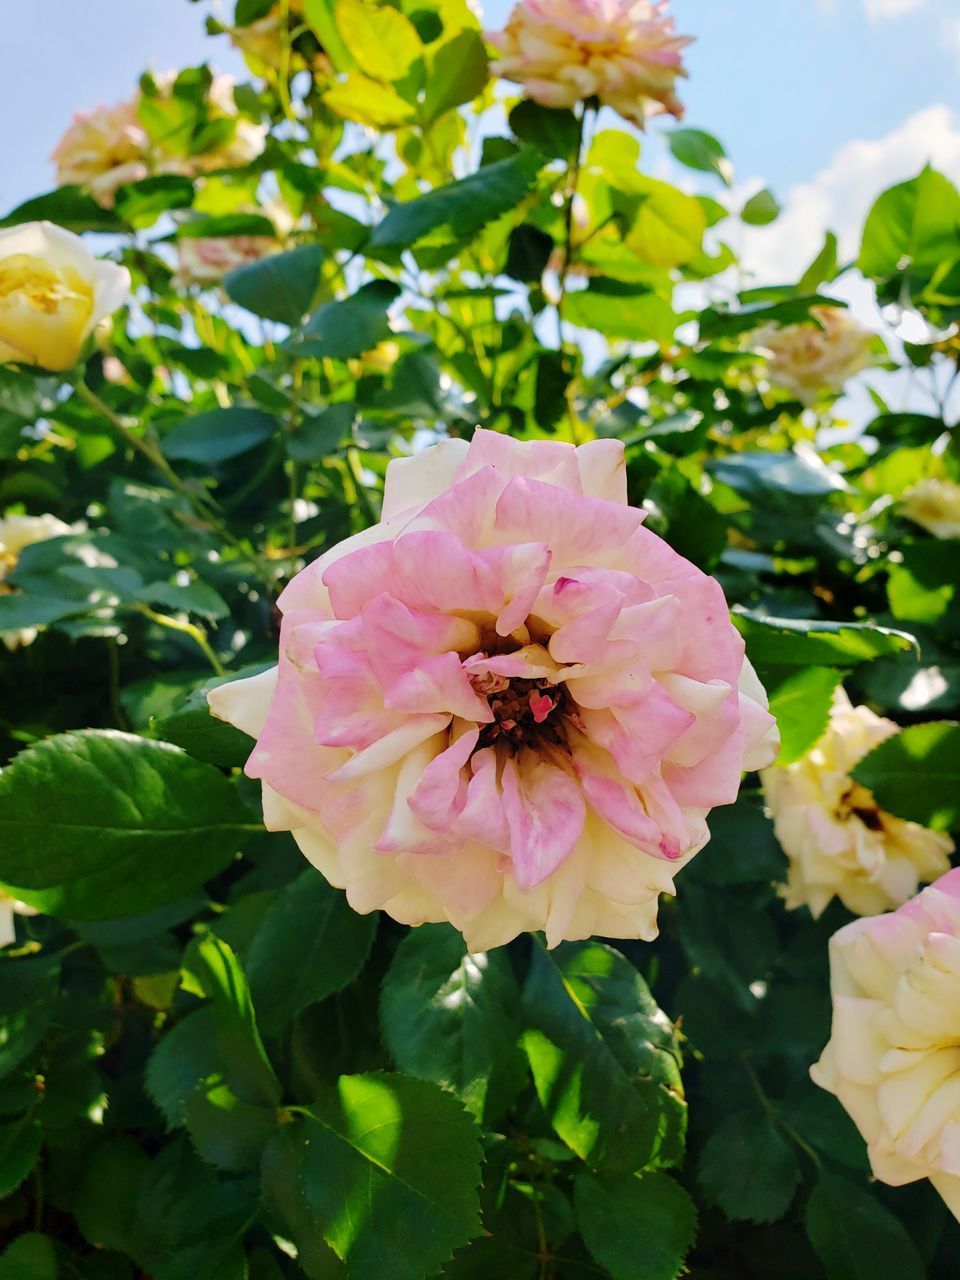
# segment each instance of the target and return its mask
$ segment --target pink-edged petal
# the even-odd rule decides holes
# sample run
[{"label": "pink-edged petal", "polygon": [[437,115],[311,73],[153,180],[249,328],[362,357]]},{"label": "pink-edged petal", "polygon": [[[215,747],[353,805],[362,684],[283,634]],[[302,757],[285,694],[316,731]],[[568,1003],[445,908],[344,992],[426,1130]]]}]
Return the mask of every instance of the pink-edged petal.
[{"label": "pink-edged petal", "polygon": [[679,805],[706,809],[735,802],[739,791],[742,769],[742,746],[739,728],[723,748],[689,768],[669,763],[663,763],[662,776]]},{"label": "pink-edged petal", "polygon": [[543,542],[550,549],[555,564],[600,564],[617,562],[625,544],[640,526],[644,515],[634,509],[598,499],[588,498],[532,479],[518,478],[509,482],[497,502],[494,534],[501,545],[532,540]]},{"label": "pink-edged petal", "polygon": [[708,756],[735,746],[739,750],[739,741],[735,744],[730,742],[740,725],[740,698],[737,690],[720,680],[701,682],[672,674],[661,677],[660,684],[676,702],[695,717],[694,722],[665,753],[665,759],[671,763],[689,768],[698,765]]},{"label": "pink-edged petal", "polygon": [[501,587],[503,603],[496,621],[496,631],[501,636],[508,636],[525,623],[542,588],[551,564],[551,553],[543,543],[522,543],[485,554],[495,562],[495,570]]},{"label": "pink-edged petal", "polygon": [[388,819],[373,845],[375,852],[394,854],[403,851],[423,855],[449,851],[449,844],[437,832],[424,825],[413,809],[412,799],[427,771],[443,751],[447,735],[441,734],[420,744],[404,757],[397,776],[392,807]]},{"label": "pink-edged petal", "polygon": [[365,606],[361,614],[366,648],[375,675],[385,691],[402,677],[416,670],[427,658],[444,653],[475,650],[479,640],[479,632],[474,624],[462,618],[411,610],[401,602],[388,595],[381,595]]},{"label": "pink-edged petal", "polygon": [[660,597],[643,603],[629,605],[622,610],[611,632],[611,639],[631,642],[642,655],[647,669],[653,673],[674,670],[680,654],[683,619],[680,602],[674,595]]},{"label": "pink-edged petal", "polygon": [[362,777],[385,768],[403,758],[409,751],[448,726],[451,717],[444,715],[412,715],[405,718],[399,726],[369,746],[351,756],[327,775],[328,782],[345,782]]},{"label": "pink-edged petal", "polygon": [[504,853],[510,850],[510,838],[498,776],[498,762],[494,748],[484,748],[474,752],[470,762],[472,775],[468,783],[466,803],[456,820],[456,834],[464,839],[476,841]]},{"label": "pink-edged petal", "polygon": [[[507,482],[493,467],[486,467],[457,483],[433,500],[409,522],[408,530],[445,530],[456,535],[466,547],[476,550],[494,545],[494,523],[497,501]],[[521,541],[529,541],[529,536],[524,536]]]},{"label": "pink-edged petal", "polygon": [[463,479],[488,466],[492,467],[507,480],[516,477],[537,478],[545,483],[577,493],[581,493],[581,482],[576,450],[569,444],[547,441],[520,441],[498,433],[478,428],[475,432],[468,451],[458,470],[457,479]]},{"label": "pink-edged petal", "polygon": [[622,777],[608,753],[583,743],[573,751],[573,763],[589,803],[604,820],[632,844],[656,856],[660,856],[660,830],[646,811],[636,787]]},{"label": "pink-edged petal", "polygon": [[456,653],[445,653],[422,661],[417,667],[394,680],[384,693],[385,706],[394,711],[416,712],[443,712],[479,723],[490,723],[495,719],[487,701],[477,696]]},{"label": "pink-edged petal", "polygon": [[424,825],[435,831],[451,831],[454,820],[465,808],[470,775],[463,772],[478,742],[479,730],[473,728],[467,730],[431,761],[409,800],[410,807]]},{"label": "pink-edged petal", "polygon": [[511,653],[487,656],[480,654],[474,655],[464,661],[463,667],[466,672],[472,675],[494,674],[509,678],[517,678],[530,680],[551,679],[562,670],[542,645],[536,644],[529,644]]},{"label": "pink-edged petal", "polygon": [[582,789],[572,774],[529,752],[525,759],[510,758],[504,763],[501,781],[504,811],[509,829],[513,870],[518,887],[523,891],[532,890],[554,872],[570,854],[583,830],[586,808]]},{"label": "pink-edged petal", "polygon": [[468,451],[468,442],[458,439],[448,439],[420,451],[411,457],[393,459],[387,466],[381,519],[389,519],[400,513],[422,506],[449,488]]}]

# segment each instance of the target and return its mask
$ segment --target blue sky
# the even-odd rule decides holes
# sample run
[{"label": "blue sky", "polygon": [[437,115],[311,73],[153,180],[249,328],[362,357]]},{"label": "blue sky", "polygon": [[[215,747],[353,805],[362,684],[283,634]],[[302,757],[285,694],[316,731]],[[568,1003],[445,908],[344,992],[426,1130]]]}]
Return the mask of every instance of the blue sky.
[{"label": "blue sky", "polygon": [[[955,112],[960,102],[960,4],[952,0],[672,0],[679,30],[698,37],[687,56],[690,78],[684,88],[688,123],[710,128],[724,140],[741,178],[762,177],[784,197],[793,185],[812,181],[850,140],[884,138],[914,114],[939,103]],[[177,0],[40,0],[21,7],[15,31],[7,28],[0,57],[0,102],[6,122],[3,163],[0,167],[0,205],[7,207],[52,185],[48,156],[75,108],[123,98],[144,66],[160,69],[210,58],[221,70],[243,70],[226,40],[207,38],[202,27],[207,5]],[[485,0],[487,25],[500,25],[509,8],[509,0]],[[916,169],[924,161],[922,130],[917,135]]]}]

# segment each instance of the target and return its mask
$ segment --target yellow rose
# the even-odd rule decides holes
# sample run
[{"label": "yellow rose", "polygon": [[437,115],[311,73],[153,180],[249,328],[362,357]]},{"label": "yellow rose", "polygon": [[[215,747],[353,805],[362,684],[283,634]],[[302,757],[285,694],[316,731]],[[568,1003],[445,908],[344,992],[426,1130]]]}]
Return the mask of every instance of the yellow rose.
[{"label": "yellow rose", "polygon": [[129,295],[130,279],[127,269],[95,259],[78,236],[48,222],[32,222],[0,231],[0,364],[15,362],[31,364],[53,371],[64,371],[78,362],[86,341],[100,320],[120,307]]},{"label": "yellow rose", "polygon": [[953,481],[936,478],[928,478],[917,483],[905,493],[901,506],[904,515],[940,539],[960,539],[960,485]]},{"label": "yellow rose", "polygon": [[51,157],[57,168],[57,185],[79,185],[87,187],[97,202],[106,207],[113,206],[117,188],[122,184],[140,181],[148,175],[146,160],[148,142],[146,134],[138,119],[138,98],[109,107],[101,107],[77,113]]},{"label": "yellow rose", "polygon": [[903,820],[880,809],[872,793],[851,778],[851,771],[867,753],[898,731],[897,725],[862,706],[853,707],[841,688],[835,696],[827,731],[806,756],[786,766],[775,765],[761,772],[761,780],[778,839],[789,861],[788,881],[781,891],[788,908],[807,906],[816,918],[836,895],[854,914],[869,916],[901,905],[917,891],[919,883],[933,880],[948,870],[953,841],[946,835]]}]

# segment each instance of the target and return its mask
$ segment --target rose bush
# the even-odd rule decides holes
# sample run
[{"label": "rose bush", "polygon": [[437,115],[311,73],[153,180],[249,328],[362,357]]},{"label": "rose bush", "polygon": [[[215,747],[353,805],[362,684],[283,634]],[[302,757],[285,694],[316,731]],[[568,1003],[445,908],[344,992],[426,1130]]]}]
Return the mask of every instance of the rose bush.
[{"label": "rose bush", "polygon": [[[954,1217],[956,1072],[953,841],[960,822],[960,652],[955,523],[960,193],[929,166],[877,198],[855,243],[829,235],[801,274],[751,277],[752,238],[780,209],[771,190],[750,194],[719,139],[696,123],[679,128],[687,45],[665,4],[529,0],[499,30],[467,0],[239,0],[207,8],[211,64],[141,78],[124,105],[65,120],[48,190],[0,219],[0,1280],[488,1280],[860,1280],[956,1280],[960,1227]],[[238,82],[210,69],[240,48],[251,74]]]}]

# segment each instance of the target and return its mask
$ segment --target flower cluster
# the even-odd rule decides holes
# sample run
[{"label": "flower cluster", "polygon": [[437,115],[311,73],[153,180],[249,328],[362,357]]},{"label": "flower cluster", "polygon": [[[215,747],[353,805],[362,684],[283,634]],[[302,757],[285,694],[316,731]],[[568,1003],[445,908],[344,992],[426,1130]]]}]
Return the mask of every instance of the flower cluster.
[{"label": "flower cluster", "polygon": [[[151,141],[141,121],[142,94],[138,92],[131,100],[112,106],[103,106],[78,113],[51,155],[59,185],[79,185],[87,187],[98,202],[108,208],[114,204],[117,190],[122,184],[139,181],[150,174],[178,173],[190,176],[222,168],[247,165],[262,151],[266,129],[237,114],[232,77],[214,76],[206,96],[206,109],[210,119],[233,120],[234,126],[227,140],[188,157],[168,151],[163,145]],[[176,73],[170,72],[154,78],[160,97],[172,95]]]},{"label": "flower cluster", "polygon": [[810,753],[789,765],[771,767],[761,774],[765,797],[773,818],[776,835],[789,860],[788,881],[782,892],[789,908],[807,906],[816,918],[836,896],[855,914],[871,915],[899,906],[915,893],[920,883],[933,880],[948,870],[953,843],[950,837],[896,817],[880,809],[871,793],[849,775],[863,756],[898,731],[897,725],[862,706],[853,707],[841,688],[834,697],[827,730]]},{"label": "flower cluster", "polygon": [[833,1018],[831,1039],[811,1074],[815,1082],[837,1096],[866,1139],[873,1173],[882,1181],[898,1186],[927,1176],[956,1217],[960,1216],[960,875],[960,868],[947,874],[894,913],[849,924],[834,935],[830,945]]},{"label": "flower cluster", "polygon": [[500,57],[491,65],[494,73],[522,85],[529,98],[548,107],[566,107],[594,98],[642,127],[648,117],[665,111],[681,117],[683,109],[675,90],[677,78],[685,75],[681,55],[691,38],[676,36],[672,18],[665,16],[666,0],[659,4],[651,0],[519,0],[503,31],[486,33]]},{"label": "flower cluster", "polygon": [[48,222],[31,222],[0,231],[0,365],[13,362],[36,365],[52,371],[65,371],[77,362],[85,344],[99,322],[122,305],[129,294],[130,278],[126,269],[94,258],[79,237]]},{"label": "flower cluster", "polygon": [[816,306],[809,311],[814,321],[780,327],[769,325],[754,331],[751,337],[752,346],[767,355],[767,373],[771,383],[793,395],[805,405],[811,405],[825,393],[839,393],[850,378],[871,364],[876,337],[874,333],[864,328],[838,307]]},{"label": "flower cluster", "polygon": [[279,669],[211,692],[212,711],[259,738],[246,772],[262,780],[265,821],[271,829],[291,829],[304,853],[361,913],[380,908],[407,924],[450,919],[474,951],[496,946],[527,930],[546,929],[549,944],[592,935],[654,938],[659,893],[672,891],[674,874],[708,841],[707,811],[736,799],[742,771],[768,764],[777,750],[776,728],[718,584],[643,527],[643,513],[627,506],[623,446],[611,440],[580,446],[514,440],[478,429],[471,444],[451,440],[389,466],[382,523],[332,549],[294,579],[280,598],[283,619]]}]

